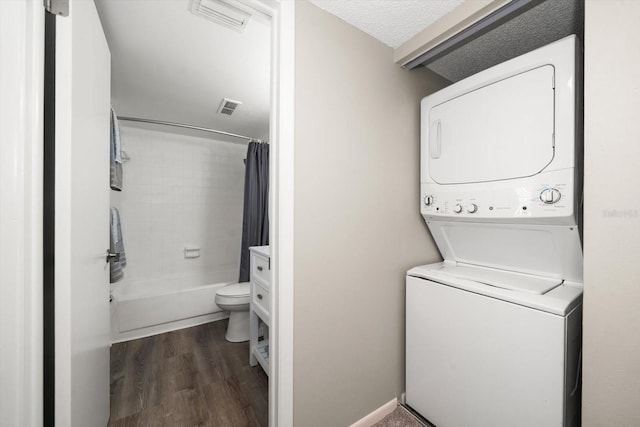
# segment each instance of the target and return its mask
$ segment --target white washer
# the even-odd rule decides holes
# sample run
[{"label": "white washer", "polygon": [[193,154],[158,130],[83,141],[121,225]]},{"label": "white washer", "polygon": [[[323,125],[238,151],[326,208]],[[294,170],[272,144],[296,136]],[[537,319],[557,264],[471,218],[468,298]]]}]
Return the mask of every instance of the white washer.
[{"label": "white washer", "polygon": [[579,104],[577,38],[571,36],[477,74],[425,98],[421,104],[421,212],[445,261],[411,269],[407,274],[406,339],[406,403],[438,427],[578,426],[579,422],[582,285],[582,252],[578,223],[581,195],[580,154],[580,128],[575,106]]},{"label": "white washer", "polygon": [[409,271],[407,279],[406,384],[406,403],[438,427],[559,426],[576,425],[580,398],[578,379],[582,286],[499,271],[492,286],[470,279],[477,276],[488,282],[495,272],[479,267],[466,267],[444,262],[415,268]]}]

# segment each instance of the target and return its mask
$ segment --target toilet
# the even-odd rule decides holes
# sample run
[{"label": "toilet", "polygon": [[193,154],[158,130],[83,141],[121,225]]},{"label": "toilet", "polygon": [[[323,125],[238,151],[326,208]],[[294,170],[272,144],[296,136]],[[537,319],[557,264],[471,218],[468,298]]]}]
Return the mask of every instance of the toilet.
[{"label": "toilet", "polygon": [[250,282],[243,282],[226,285],[217,291],[215,299],[215,303],[222,309],[230,312],[229,320],[225,338],[229,342],[243,342],[249,340],[249,319],[250,297]]}]

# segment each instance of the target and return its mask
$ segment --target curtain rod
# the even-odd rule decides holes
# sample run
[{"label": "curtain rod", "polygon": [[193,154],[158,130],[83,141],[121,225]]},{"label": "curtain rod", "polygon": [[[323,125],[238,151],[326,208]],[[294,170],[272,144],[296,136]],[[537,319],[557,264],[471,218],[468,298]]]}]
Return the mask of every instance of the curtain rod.
[{"label": "curtain rod", "polygon": [[264,141],[259,139],[237,134],[227,132],[203,127],[178,123],[156,120],[140,118],[122,116],[118,116],[118,120],[138,122],[156,124],[178,127],[197,130],[244,139],[248,140],[250,142],[256,142],[263,143],[267,141]]}]

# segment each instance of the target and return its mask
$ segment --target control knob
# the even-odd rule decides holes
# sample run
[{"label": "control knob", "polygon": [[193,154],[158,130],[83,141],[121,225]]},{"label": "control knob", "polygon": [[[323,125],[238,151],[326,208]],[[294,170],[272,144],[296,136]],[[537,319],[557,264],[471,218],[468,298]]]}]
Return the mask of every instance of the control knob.
[{"label": "control knob", "polygon": [[427,206],[431,206],[433,203],[433,197],[432,195],[428,195],[424,197],[424,204]]},{"label": "control knob", "polygon": [[460,204],[456,204],[453,209],[455,213],[459,214],[460,213],[462,212],[463,208]]},{"label": "control knob", "polygon": [[478,208],[479,207],[475,204],[473,203],[468,206],[467,207],[467,212],[472,213],[473,213],[477,212]]},{"label": "control knob", "polygon": [[554,188],[545,188],[540,194],[540,199],[543,203],[548,204],[553,204],[558,202],[561,198],[561,194],[559,190]]}]

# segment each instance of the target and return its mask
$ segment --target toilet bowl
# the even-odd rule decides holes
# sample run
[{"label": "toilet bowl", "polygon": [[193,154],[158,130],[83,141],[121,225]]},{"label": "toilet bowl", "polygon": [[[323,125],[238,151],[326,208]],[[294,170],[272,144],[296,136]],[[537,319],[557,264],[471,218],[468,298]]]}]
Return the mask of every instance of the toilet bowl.
[{"label": "toilet bowl", "polygon": [[250,296],[250,282],[243,282],[226,285],[217,291],[215,299],[215,303],[222,309],[230,312],[229,320],[225,337],[226,340],[232,342],[243,342],[249,340],[249,318]]}]

